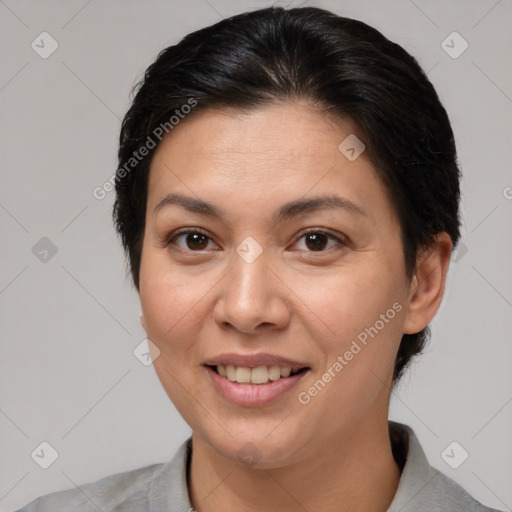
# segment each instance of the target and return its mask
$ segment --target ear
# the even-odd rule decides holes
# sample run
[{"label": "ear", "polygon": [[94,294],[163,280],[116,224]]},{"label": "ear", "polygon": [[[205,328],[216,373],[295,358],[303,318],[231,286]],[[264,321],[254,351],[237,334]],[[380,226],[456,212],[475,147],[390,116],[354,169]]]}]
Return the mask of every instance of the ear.
[{"label": "ear", "polygon": [[147,332],[147,329],[145,323],[144,317],[142,314],[140,317],[140,322],[144,330]]},{"label": "ear", "polygon": [[411,280],[404,324],[404,334],[414,334],[425,328],[435,315],[441,303],[445,288],[446,278],[449,266],[452,248],[452,242],[450,237],[445,231],[436,235],[435,241],[426,248],[421,250],[417,257],[415,274]]}]

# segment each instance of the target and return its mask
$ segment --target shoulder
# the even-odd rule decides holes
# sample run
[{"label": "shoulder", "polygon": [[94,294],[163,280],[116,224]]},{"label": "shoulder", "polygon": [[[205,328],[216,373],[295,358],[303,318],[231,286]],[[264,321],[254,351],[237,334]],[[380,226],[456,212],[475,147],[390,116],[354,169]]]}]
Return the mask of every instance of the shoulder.
[{"label": "shoulder", "polygon": [[143,510],[148,498],[149,487],[154,478],[165,467],[163,463],[148,466],[108,476],[97,481],[66,490],[51,493],[35,499],[17,512],[51,512],[62,511],[85,512],[103,510],[119,510],[115,507],[121,506],[123,511],[129,512],[139,510]]},{"label": "shoulder", "polygon": [[433,508],[429,510],[447,510],[455,512],[500,512],[499,510],[487,507],[479,502],[475,499],[457,483],[436,469],[433,469],[433,477],[429,485],[428,494],[428,505]]},{"label": "shoulder", "polygon": [[430,465],[422,448],[412,429],[406,425],[393,422],[389,422],[390,438],[396,460],[398,453],[403,461],[403,467],[398,489],[387,512],[443,512],[447,511],[454,512],[500,512],[499,510],[487,507],[476,500],[457,483]]},{"label": "shoulder", "polygon": [[191,450],[191,438],[183,442],[170,462],[155,464],[107,476],[94,482],[77,486],[71,489],[51,493],[37,498],[16,512],[95,512],[99,510],[107,512],[130,512],[172,510],[186,510],[190,507],[188,497],[186,478],[187,467],[189,463]]}]

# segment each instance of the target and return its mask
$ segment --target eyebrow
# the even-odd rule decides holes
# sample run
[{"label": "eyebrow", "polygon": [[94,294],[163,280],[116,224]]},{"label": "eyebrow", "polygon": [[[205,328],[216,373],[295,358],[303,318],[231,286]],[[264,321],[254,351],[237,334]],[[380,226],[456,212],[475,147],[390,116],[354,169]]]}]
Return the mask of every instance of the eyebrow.
[{"label": "eyebrow", "polygon": [[[346,198],[344,198],[334,195],[325,195],[304,199],[305,198],[289,202],[283,205],[274,213],[273,218],[274,222],[281,222],[304,214],[326,209],[341,208],[353,213],[363,216],[367,216],[367,214],[360,206]],[[190,212],[217,218],[221,218],[225,215],[222,210],[210,203],[203,200],[190,197],[179,194],[169,194],[158,203],[153,212],[153,216],[166,207],[173,205],[179,206]]]}]

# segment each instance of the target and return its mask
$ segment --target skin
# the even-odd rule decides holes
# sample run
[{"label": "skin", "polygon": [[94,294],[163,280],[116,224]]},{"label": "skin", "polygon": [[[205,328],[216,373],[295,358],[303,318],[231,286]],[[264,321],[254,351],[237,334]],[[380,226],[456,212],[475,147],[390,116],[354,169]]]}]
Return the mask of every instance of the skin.
[{"label": "skin", "polygon": [[[161,143],[151,164],[139,288],[145,331],[161,352],[153,364],[164,389],[193,432],[193,451],[189,479],[190,502],[197,511],[242,510],[386,511],[399,483],[400,471],[392,456],[387,423],[393,368],[402,334],[419,332],[431,321],[441,302],[451,250],[450,237],[441,232],[430,248],[419,253],[414,278],[406,278],[398,218],[386,189],[365,154],[351,162],[337,149],[341,141],[357,130],[349,120],[329,117],[300,102],[287,102],[247,112],[228,110],[203,110],[183,120]],[[267,352],[303,362],[311,369],[296,386],[271,404],[259,407],[242,407],[229,402],[216,392],[203,365],[207,359],[228,352],[251,354]],[[403,307],[306,406],[298,401],[297,393],[308,390],[366,328],[371,326],[397,302]],[[286,202],[325,195],[336,195],[350,200],[364,210],[364,215],[342,208],[325,208],[278,222],[271,215]],[[171,192],[213,203],[224,214],[219,218],[190,212],[178,205],[169,205],[152,214],[157,204]],[[253,263],[246,263],[235,250],[248,235],[254,238],[264,251]],[[329,231],[324,249],[315,251],[303,232],[311,228]],[[185,235],[172,238],[177,228],[201,228],[207,236],[199,247]],[[252,442],[261,457],[255,465],[242,463],[237,453]]]}]

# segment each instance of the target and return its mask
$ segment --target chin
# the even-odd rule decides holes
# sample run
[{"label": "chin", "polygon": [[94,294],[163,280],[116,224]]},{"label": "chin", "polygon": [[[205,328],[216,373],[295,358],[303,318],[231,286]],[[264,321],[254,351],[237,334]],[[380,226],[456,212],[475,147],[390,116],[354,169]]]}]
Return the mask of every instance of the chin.
[{"label": "chin", "polygon": [[194,437],[199,437],[220,455],[230,460],[237,461],[245,466],[257,469],[274,469],[292,462],[298,449],[304,442],[297,438],[288,430],[277,433],[278,428],[273,434],[269,435],[272,429],[264,429],[260,432],[250,432],[256,428],[252,425],[243,432],[230,435],[229,425],[226,432],[220,426],[217,432],[194,430]]}]

